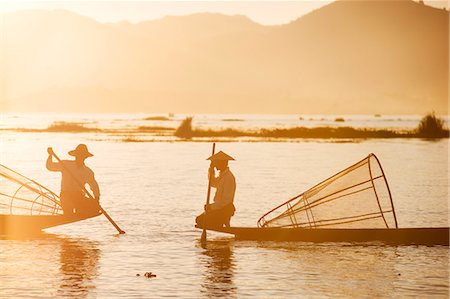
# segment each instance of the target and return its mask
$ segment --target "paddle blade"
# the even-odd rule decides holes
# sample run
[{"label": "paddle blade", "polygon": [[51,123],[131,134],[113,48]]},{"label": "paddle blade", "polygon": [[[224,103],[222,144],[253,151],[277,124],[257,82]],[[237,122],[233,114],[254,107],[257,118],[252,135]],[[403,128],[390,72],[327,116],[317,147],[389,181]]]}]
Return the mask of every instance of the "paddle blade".
[{"label": "paddle blade", "polygon": [[206,229],[203,229],[200,241],[202,245],[206,244],[207,238],[207,236]]}]

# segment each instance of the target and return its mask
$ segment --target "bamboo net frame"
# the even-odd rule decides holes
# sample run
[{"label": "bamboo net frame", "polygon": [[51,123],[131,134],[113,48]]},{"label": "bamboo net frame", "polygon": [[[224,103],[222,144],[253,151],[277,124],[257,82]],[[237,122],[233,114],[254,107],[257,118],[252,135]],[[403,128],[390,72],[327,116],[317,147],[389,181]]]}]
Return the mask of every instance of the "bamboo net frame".
[{"label": "bamboo net frame", "polygon": [[28,178],[9,168],[0,164],[0,214],[9,215],[61,215],[63,214],[59,196],[47,188],[33,180]]},{"label": "bamboo net frame", "polygon": [[258,227],[306,228],[398,228],[397,220],[390,190],[385,174],[377,157],[372,152],[367,157],[325,180],[308,190],[292,198],[268,212],[257,221]]}]

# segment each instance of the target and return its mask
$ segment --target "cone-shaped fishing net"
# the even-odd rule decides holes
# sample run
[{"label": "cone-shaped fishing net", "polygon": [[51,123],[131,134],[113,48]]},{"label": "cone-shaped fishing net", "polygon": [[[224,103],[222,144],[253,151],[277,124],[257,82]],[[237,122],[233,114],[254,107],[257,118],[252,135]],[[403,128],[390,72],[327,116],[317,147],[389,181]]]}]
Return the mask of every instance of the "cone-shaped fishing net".
[{"label": "cone-shaped fishing net", "polygon": [[53,215],[62,214],[61,206],[58,195],[34,181],[0,164],[0,214],[7,215]]},{"label": "cone-shaped fishing net", "polygon": [[379,161],[373,153],[357,163],[329,178],[303,193],[293,198],[272,210],[259,219],[258,227],[315,228],[397,228],[396,217],[388,184]]}]

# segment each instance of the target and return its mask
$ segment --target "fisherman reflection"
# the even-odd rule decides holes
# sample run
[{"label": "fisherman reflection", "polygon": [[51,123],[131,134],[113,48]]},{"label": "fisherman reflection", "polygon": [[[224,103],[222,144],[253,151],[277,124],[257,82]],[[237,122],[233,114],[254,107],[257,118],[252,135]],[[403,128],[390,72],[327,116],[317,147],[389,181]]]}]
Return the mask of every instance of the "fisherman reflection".
[{"label": "fisherman reflection", "polygon": [[205,265],[206,266],[204,278],[204,282],[202,285],[203,290],[207,295],[209,297],[224,297],[229,298],[236,294],[236,287],[233,280],[235,264],[232,248],[232,244],[233,240],[229,239],[230,240],[213,240],[208,242],[208,247],[201,253],[207,257]]},{"label": "fisherman reflection", "polygon": [[[200,215],[196,218],[196,222],[197,226],[202,227],[205,223],[205,213],[206,215],[206,225],[209,227],[230,227],[230,218],[235,214],[234,200],[236,185],[235,178],[228,166],[228,161],[235,159],[221,151],[208,158],[211,162],[208,175],[210,181],[211,187],[216,188],[216,190],[213,203],[205,206],[205,212]],[[214,167],[219,171],[219,177],[215,176]]]},{"label": "fisherman reflection", "polygon": [[[100,197],[100,193],[98,184],[94,177],[94,173],[90,168],[85,165],[85,160],[89,157],[93,156],[88,150],[86,144],[79,144],[76,149],[69,152],[69,155],[74,156],[76,160],[64,160],[60,162],[53,162],[52,158],[54,154],[52,148],[48,148],[47,150],[49,154],[46,164],[47,169],[51,171],[57,171],[62,173],[61,189],[60,198],[64,214],[71,214],[83,212],[98,212],[99,208],[98,204]],[[95,202],[86,197],[84,189],[85,184],[89,185],[95,197]]]},{"label": "fisherman reflection", "polygon": [[98,274],[98,264],[100,256],[100,251],[93,242],[85,240],[61,239],[60,260],[60,270],[62,278],[58,294],[63,297],[71,297],[82,298],[87,297],[95,286],[92,281]]}]

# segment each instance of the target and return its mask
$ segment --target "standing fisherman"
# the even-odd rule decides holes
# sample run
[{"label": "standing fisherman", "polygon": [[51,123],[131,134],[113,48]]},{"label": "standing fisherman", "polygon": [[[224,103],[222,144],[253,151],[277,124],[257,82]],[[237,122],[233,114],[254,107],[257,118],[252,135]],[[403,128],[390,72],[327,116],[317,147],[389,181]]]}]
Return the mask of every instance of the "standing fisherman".
[{"label": "standing fisherman", "polygon": [[[206,225],[213,227],[230,227],[230,218],[234,215],[235,209],[233,202],[236,188],[236,183],[235,178],[228,166],[228,161],[235,159],[221,151],[206,159],[212,161],[208,173],[211,187],[216,188],[216,190],[213,203],[205,206],[205,212],[200,215],[196,218],[196,222],[199,227],[205,225],[205,213],[207,214],[206,219]],[[214,167],[219,171],[219,176],[216,178]]]},{"label": "standing fisherman", "polygon": [[[52,158],[54,153],[51,147],[47,149],[49,156],[46,162],[47,169],[51,171],[58,171],[62,173],[61,189],[60,198],[64,214],[70,214],[93,211],[98,211],[100,195],[98,183],[95,179],[93,171],[85,165],[85,159],[93,156],[88,150],[86,144],[79,144],[76,149],[69,152],[69,155],[74,156],[76,160],[65,160],[58,162],[53,162]],[[95,202],[87,198],[83,186],[87,183],[95,196]]]}]

